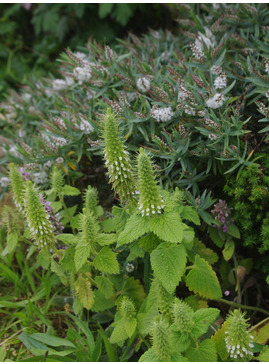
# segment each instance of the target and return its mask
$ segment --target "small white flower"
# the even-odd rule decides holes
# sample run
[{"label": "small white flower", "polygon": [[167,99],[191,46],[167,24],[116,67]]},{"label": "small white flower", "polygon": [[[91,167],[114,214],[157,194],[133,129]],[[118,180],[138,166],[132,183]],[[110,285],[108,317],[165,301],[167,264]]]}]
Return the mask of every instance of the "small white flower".
[{"label": "small white flower", "polygon": [[179,87],[178,96],[178,102],[179,102],[186,99],[188,96],[188,94],[186,88],[182,86],[183,87]]},{"label": "small white flower", "polygon": [[207,106],[213,109],[214,109],[218,108],[222,106],[225,99],[224,95],[219,93],[216,93],[213,97],[208,99],[206,103]]},{"label": "small white flower", "polygon": [[218,136],[217,135],[213,133],[209,133],[208,137],[210,140],[214,140],[213,141],[218,139]]},{"label": "small white flower", "polygon": [[73,72],[74,76],[78,81],[79,84],[89,81],[92,75],[91,74],[91,68],[88,66],[84,66],[86,67],[78,67],[74,68]]},{"label": "small white flower", "polygon": [[220,66],[212,66],[210,70],[213,75],[219,75],[222,71],[222,67]]},{"label": "small white flower", "polygon": [[168,121],[173,117],[174,113],[171,108],[172,107],[167,107],[165,108],[155,109],[150,111],[151,116],[157,121],[160,122],[160,121],[164,122]]},{"label": "small white flower", "polygon": [[3,188],[7,187],[9,185],[10,181],[10,179],[6,177],[1,177],[0,180],[0,186]]},{"label": "small white flower", "polygon": [[141,77],[137,80],[136,85],[137,87],[140,92],[145,93],[149,91],[150,89],[150,81],[145,77]]},{"label": "small white flower", "polygon": [[227,81],[225,73],[223,72],[220,76],[215,79],[214,84],[215,88],[217,89],[221,89],[226,87],[227,83]]}]

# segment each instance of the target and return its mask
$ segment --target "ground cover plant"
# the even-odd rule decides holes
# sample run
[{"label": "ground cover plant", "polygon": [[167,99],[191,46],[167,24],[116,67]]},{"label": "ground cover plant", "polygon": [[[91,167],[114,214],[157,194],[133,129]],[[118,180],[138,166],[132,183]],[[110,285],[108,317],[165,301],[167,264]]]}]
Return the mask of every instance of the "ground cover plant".
[{"label": "ground cover plant", "polygon": [[[268,361],[269,315],[268,301],[269,283],[267,210],[268,202],[268,71],[268,4],[218,4],[182,5],[171,7],[178,15],[180,37],[165,31],[151,31],[141,39],[131,34],[112,48],[92,41],[78,53],[67,48],[59,60],[59,78],[45,78],[25,86],[23,92],[11,94],[9,101],[1,104],[2,147],[1,176],[2,195],[1,266],[2,282],[8,293],[1,297],[1,309],[7,323],[0,355],[18,360],[121,361]],[[18,301],[12,299],[13,291]]]}]

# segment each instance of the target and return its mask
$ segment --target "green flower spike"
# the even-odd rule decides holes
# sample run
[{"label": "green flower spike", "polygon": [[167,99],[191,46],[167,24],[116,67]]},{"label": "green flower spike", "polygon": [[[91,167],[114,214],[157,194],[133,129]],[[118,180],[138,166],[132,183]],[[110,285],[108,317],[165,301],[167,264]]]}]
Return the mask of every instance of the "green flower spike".
[{"label": "green flower spike", "polygon": [[144,149],[140,148],[140,152],[137,159],[138,175],[138,186],[140,195],[139,200],[138,207],[141,212],[142,216],[153,216],[157,214],[161,214],[162,210],[164,206],[162,196],[161,198],[160,190],[155,180],[154,172],[152,166],[149,156],[145,153]]},{"label": "green flower spike", "polygon": [[130,298],[126,296],[120,300],[119,307],[119,311],[123,317],[126,317],[127,319],[131,319],[135,317],[136,315],[136,310],[134,304]]},{"label": "green flower spike", "polygon": [[29,226],[32,237],[40,248],[42,248],[50,246],[54,246],[55,239],[54,238],[54,229],[52,224],[49,219],[49,216],[41,202],[41,197],[38,191],[36,190],[31,181],[26,181],[25,198],[25,204],[27,221]]},{"label": "green flower spike", "polygon": [[12,189],[14,202],[19,211],[23,212],[24,214],[24,198],[25,186],[25,182],[21,174],[17,168],[12,162],[9,167],[10,171],[11,187]]},{"label": "green flower spike", "polygon": [[160,361],[164,362],[168,362],[171,361],[171,353],[169,331],[168,323],[163,319],[159,316],[155,321],[153,325],[152,335],[153,347],[152,345],[153,350]]},{"label": "green flower spike", "polygon": [[178,331],[182,333],[190,333],[192,329],[194,326],[194,322],[193,318],[194,312],[188,304],[183,301],[176,298],[173,304],[172,309],[172,310],[174,321],[173,327]]},{"label": "green flower spike", "polygon": [[112,109],[108,109],[106,114],[104,118],[104,131],[105,150],[104,154],[105,160],[105,164],[108,169],[109,181],[115,191],[119,196],[121,201],[134,202],[136,193],[135,188],[135,183],[130,162],[129,154],[125,149],[125,147],[120,137],[118,124],[116,115],[110,111]]},{"label": "green flower spike", "polygon": [[85,205],[85,211],[86,215],[91,214],[92,214],[97,218],[98,195],[96,188],[94,188],[89,185],[85,193],[85,202],[84,207]]},{"label": "green flower spike", "polygon": [[[98,232],[99,229],[98,224],[95,217],[92,213],[88,213],[88,214],[80,214],[80,224],[81,236],[79,244],[79,246],[88,246],[91,253],[95,255],[97,254],[96,249],[96,239]],[[84,212],[85,213],[85,209]]]},{"label": "green flower spike", "polygon": [[245,319],[243,314],[238,310],[234,310],[228,317],[226,321],[226,325],[227,329],[225,333],[226,335],[225,341],[227,350],[231,358],[238,359],[243,361],[247,361],[253,354],[251,350],[253,347],[253,336],[250,335],[247,330],[248,326],[247,320]]},{"label": "green flower spike", "polygon": [[64,186],[64,177],[63,173],[58,167],[54,166],[50,178],[51,188],[58,196],[61,194],[63,186]]}]

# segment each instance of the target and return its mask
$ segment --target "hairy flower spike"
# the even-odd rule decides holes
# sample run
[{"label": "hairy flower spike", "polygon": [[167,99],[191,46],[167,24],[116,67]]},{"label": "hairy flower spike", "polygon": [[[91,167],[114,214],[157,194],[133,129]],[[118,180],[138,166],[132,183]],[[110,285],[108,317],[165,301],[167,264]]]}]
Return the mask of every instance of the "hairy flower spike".
[{"label": "hairy flower spike", "polygon": [[61,170],[55,166],[54,167],[51,176],[50,181],[52,190],[58,195],[60,194],[64,185],[64,178],[63,174]]},{"label": "hairy flower spike", "polygon": [[50,221],[49,216],[47,212],[40,199],[40,195],[33,185],[31,181],[26,181],[25,198],[25,205],[27,221],[29,226],[32,237],[35,241],[37,245],[41,248],[54,245],[54,229],[52,224]]},{"label": "hairy flower spike", "polygon": [[80,214],[80,228],[81,232],[80,245],[83,246],[89,246],[90,248],[91,253],[95,255],[97,254],[96,249],[96,238],[98,231],[98,225],[95,218],[90,212],[89,214]]},{"label": "hairy flower spike", "polygon": [[171,360],[171,350],[170,345],[169,330],[167,322],[161,318],[157,318],[154,323],[153,325],[152,336],[153,345],[152,347],[156,355],[161,362],[170,362]]},{"label": "hairy flower spike", "polygon": [[97,213],[98,197],[97,190],[89,185],[87,191],[86,189],[85,198],[85,209],[86,215],[90,214],[90,212],[93,216],[97,217]]},{"label": "hairy flower spike", "polygon": [[193,318],[194,312],[188,304],[183,301],[176,298],[172,306],[172,312],[175,325],[176,329],[182,333],[190,333],[195,323],[194,322]]},{"label": "hairy flower spike", "polygon": [[17,169],[13,163],[11,163],[9,167],[10,169],[10,173],[11,187],[12,189],[14,202],[19,211],[23,211],[24,205],[24,193],[25,189],[24,180],[21,174],[18,169]]},{"label": "hairy flower spike", "polygon": [[250,357],[253,355],[252,351],[253,345],[253,337],[247,331],[248,326],[247,321],[242,313],[238,310],[234,310],[228,317],[226,321],[227,329],[225,333],[226,335],[225,341],[227,350],[231,358],[245,361],[249,361]]},{"label": "hairy flower spike", "polygon": [[104,119],[104,131],[105,151],[104,155],[105,159],[105,163],[108,169],[109,181],[112,185],[113,188],[119,196],[122,201],[134,201],[135,189],[135,183],[130,162],[129,154],[125,149],[124,145],[120,137],[119,132],[119,127],[117,121],[116,115],[109,110],[109,109]]},{"label": "hairy flower spike", "polygon": [[138,171],[138,186],[140,194],[139,199],[139,209],[143,217],[144,216],[154,216],[161,213],[163,206],[163,200],[160,193],[159,188],[155,180],[154,174],[151,162],[149,156],[146,155],[144,149],[140,148],[140,152],[137,159]]},{"label": "hairy flower spike", "polygon": [[126,317],[127,319],[131,319],[136,316],[136,309],[133,302],[132,301],[129,297],[126,296],[121,299],[120,300],[119,307],[119,311],[123,317]]}]

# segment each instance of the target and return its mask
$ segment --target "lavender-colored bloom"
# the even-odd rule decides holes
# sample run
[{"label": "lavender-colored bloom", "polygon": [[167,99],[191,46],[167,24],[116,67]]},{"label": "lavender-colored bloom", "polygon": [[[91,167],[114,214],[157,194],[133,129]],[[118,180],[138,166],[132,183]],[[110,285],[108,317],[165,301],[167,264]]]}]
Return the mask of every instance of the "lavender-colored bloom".
[{"label": "lavender-colored bloom", "polygon": [[32,5],[31,3],[23,3],[23,7],[28,11],[29,11]]},{"label": "lavender-colored bloom", "polygon": [[227,289],[224,293],[225,296],[229,296],[230,295],[230,291],[228,290]]},{"label": "lavender-colored bloom", "polygon": [[30,173],[25,171],[27,170],[23,167],[20,167],[20,173],[24,176],[25,180],[29,180],[30,178]]}]

